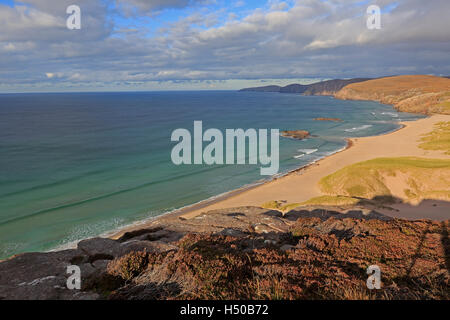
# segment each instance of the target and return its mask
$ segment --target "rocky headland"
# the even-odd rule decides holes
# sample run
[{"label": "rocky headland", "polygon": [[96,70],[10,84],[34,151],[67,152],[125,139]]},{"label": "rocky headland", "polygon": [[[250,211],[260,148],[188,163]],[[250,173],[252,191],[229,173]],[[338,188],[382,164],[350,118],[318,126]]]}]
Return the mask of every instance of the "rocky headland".
[{"label": "rocky headland", "polygon": [[370,80],[370,78],[357,78],[353,79],[348,79],[344,80],[338,79],[324,81],[311,84],[307,85],[295,84],[291,84],[283,87],[281,86],[273,85],[261,87],[257,87],[241,89],[240,91],[261,92],[267,92],[290,93],[294,93],[306,95],[327,95],[331,96],[333,95],[344,87],[350,84]]},{"label": "rocky headland", "polygon": [[[0,299],[66,299],[70,300],[91,299],[131,300],[154,299],[449,299],[450,242],[447,222],[393,220],[374,211],[356,207],[321,207],[297,208],[283,215],[278,211],[252,207],[242,207],[208,212],[189,220],[174,216],[162,217],[146,227],[126,233],[116,240],[98,238],[81,241],[75,249],[44,253],[25,253],[0,263]],[[382,290],[369,291],[366,286],[366,268],[371,265],[378,265],[382,271]],[[81,290],[70,290],[66,288],[67,275],[66,271],[69,264],[81,267]]]},{"label": "rocky headland", "polygon": [[396,109],[403,112],[408,112],[428,114],[450,114],[450,79],[442,77],[423,75],[407,75],[405,76],[398,76],[381,78],[359,83],[349,84],[336,93],[335,97],[339,99],[350,100],[368,100],[377,101],[384,104],[391,104]]},{"label": "rocky headland", "polygon": [[401,76],[384,77],[375,79],[365,78],[359,78],[343,80],[329,80],[308,85],[292,84],[284,87],[278,86],[271,86],[241,89],[241,91],[292,93],[307,95],[320,95],[333,96],[336,98],[346,100],[365,100],[376,101],[385,104],[391,104],[396,109],[403,112],[407,112],[427,114],[450,114],[450,79],[447,77],[441,77],[425,75],[405,75]]}]

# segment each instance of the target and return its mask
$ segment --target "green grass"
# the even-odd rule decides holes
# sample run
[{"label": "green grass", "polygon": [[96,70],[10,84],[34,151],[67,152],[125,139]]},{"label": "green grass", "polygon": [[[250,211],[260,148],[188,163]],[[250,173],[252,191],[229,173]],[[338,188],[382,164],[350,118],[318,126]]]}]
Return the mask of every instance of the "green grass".
[{"label": "green grass", "polygon": [[270,201],[265,203],[260,207],[267,209],[281,210],[282,204],[281,202],[277,201]]},{"label": "green grass", "polygon": [[[422,143],[418,146],[421,148],[427,150],[440,150],[445,151],[445,154],[450,154],[450,122],[440,122],[436,124],[435,129],[431,132],[425,135],[421,140]],[[450,105],[450,102],[447,103]]]},{"label": "green grass", "polygon": [[275,210],[285,213],[290,211],[296,208],[302,204],[297,203],[293,203],[282,205],[284,204],[280,201],[270,201],[265,203],[261,206],[263,208]]},{"label": "green grass", "polygon": [[408,186],[407,197],[423,198],[423,196],[445,196],[450,189],[450,160],[434,159],[427,159],[411,157],[404,157],[400,158],[380,158],[354,164],[346,167],[320,180],[319,185],[321,189],[325,194],[338,196],[355,197],[370,199],[380,196],[388,196],[392,194],[386,184],[386,177],[394,177],[401,173],[407,177],[405,182]]},{"label": "green grass", "polygon": [[302,203],[301,204],[302,206],[306,206],[310,205],[311,206],[317,205],[336,206],[355,205],[360,202],[360,200],[352,197],[342,196],[336,196],[324,195],[326,196],[321,196],[310,199],[309,200]]}]

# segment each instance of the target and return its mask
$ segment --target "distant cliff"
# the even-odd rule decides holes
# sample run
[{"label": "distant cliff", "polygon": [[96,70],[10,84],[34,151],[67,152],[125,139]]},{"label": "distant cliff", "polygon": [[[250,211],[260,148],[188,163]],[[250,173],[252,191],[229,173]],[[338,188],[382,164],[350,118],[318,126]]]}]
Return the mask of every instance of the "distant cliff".
[{"label": "distant cliff", "polygon": [[333,95],[340,90],[346,86],[353,83],[358,83],[367,81],[373,79],[367,78],[354,78],[356,79],[339,80],[341,79],[325,81],[309,85],[307,90],[303,93],[306,95]]},{"label": "distant cliff", "polygon": [[299,93],[303,94],[308,88],[309,87],[308,85],[292,84],[284,87],[282,87],[280,89],[280,93]]},{"label": "distant cliff", "polygon": [[242,89],[239,91],[246,91],[263,92],[280,92],[281,86],[274,85],[271,85],[267,86],[259,87]]},{"label": "distant cliff", "polygon": [[436,113],[443,114],[450,114],[450,79],[444,77],[440,77],[425,75],[408,75],[406,76],[398,76],[375,79],[359,83],[349,84],[336,93],[335,97],[339,99],[350,100],[371,100],[386,104],[392,104],[398,111],[428,114]]},{"label": "distant cliff", "polygon": [[295,84],[291,84],[283,87],[274,85],[261,87],[246,88],[239,91],[265,92],[293,93],[308,95],[333,95],[344,87],[349,84],[361,82],[371,80],[370,78],[357,78],[344,80],[339,79],[324,81],[307,85]]},{"label": "distant cliff", "polygon": [[392,104],[398,111],[428,114],[450,114],[450,78],[425,75],[408,75],[404,76],[396,76],[373,79],[367,78],[359,78],[343,80],[339,79],[324,81],[308,85],[294,84],[282,87],[275,85],[243,89],[239,91],[293,93],[307,95],[321,95],[334,96],[339,99],[348,100],[367,100],[376,101],[386,104]]}]

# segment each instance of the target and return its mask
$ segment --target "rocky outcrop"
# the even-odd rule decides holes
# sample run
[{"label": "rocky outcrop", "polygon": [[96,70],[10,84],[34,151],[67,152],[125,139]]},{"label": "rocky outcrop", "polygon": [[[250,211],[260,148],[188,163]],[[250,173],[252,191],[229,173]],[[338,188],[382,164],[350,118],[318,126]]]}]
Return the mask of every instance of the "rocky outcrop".
[{"label": "rocky outcrop", "polygon": [[325,121],[338,122],[342,122],[343,120],[339,118],[328,118],[321,117],[313,119],[316,121]]},{"label": "rocky outcrop", "polygon": [[[448,259],[448,225],[425,221],[411,222],[399,220],[357,219],[350,218],[298,217],[299,213],[294,211],[291,217],[279,217],[285,224],[281,231],[266,230],[256,233],[253,229],[204,234],[189,233],[178,242],[179,250],[157,255],[131,255],[124,260],[116,260],[112,265],[112,271],[128,277],[130,273],[121,273],[123,266],[128,266],[130,261],[138,261],[138,271],[129,284],[113,291],[108,298],[115,299],[259,299],[448,299],[449,272]],[[366,284],[367,277],[366,270],[369,265],[376,265],[382,270],[382,289],[374,292],[367,289]]]},{"label": "rocky outcrop", "polygon": [[301,140],[305,139],[309,137],[310,137],[310,133],[308,131],[302,130],[289,130],[287,131],[283,131],[281,132],[281,136],[285,137],[290,138]]},{"label": "rocky outcrop", "polygon": [[[297,208],[284,215],[279,212],[255,207],[243,207],[209,212],[188,220],[173,216],[163,217],[153,222],[145,229],[138,229],[124,234],[116,240],[98,238],[81,241],[76,248],[59,252],[22,254],[0,263],[0,299],[275,299],[350,299],[355,298],[448,299],[449,255],[448,223],[394,220],[367,209],[356,207],[347,209],[328,207]],[[366,268],[374,263],[382,269],[383,289],[373,293],[366,288]],[[66,286],[67,277],[66,270],[68,265],[78,265],[81,270],[81,290],[69,290]]]},{"label": "rocky outcrop", "polygon": [[[91,290],[87,290],[85,285],[81,290],[68,290],[66,283],[68,278],[67,267],[74,265],[80,267],[82,278],[82,284],[87,284],[97,279],[101,279],[106,273],[108,264],[113,260],[134,252],[144,251],[156,254],[173,250],[177,248],[165,242],[142,240],[138,237],[126,241],[97,238],[80,241],[75,249],[44,253],[28,253],[22,254],[0,263],[0,299],[63,300],[89,300],[102,298],[101,294]],[[154,230],[148,230],[145,236],[149,237],[154,234]]]}]

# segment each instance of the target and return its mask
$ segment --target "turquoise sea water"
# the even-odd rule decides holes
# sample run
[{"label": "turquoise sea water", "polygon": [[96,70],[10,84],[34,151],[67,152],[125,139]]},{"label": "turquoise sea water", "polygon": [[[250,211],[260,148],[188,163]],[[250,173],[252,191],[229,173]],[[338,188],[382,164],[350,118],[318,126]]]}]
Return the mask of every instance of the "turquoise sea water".
[{"label": "turquoise sea water", "polygon": [[[98,235],[146,218],[159,215],[261,180],[259,165],[211,166],[200,165],[174,166],[170,160],[171,149],[175,144],[170,141],[172,131],[178,128],[193,130],[193,120],[202,120],[204,129],[248,128],[301,129],[310,131],[316,137],[301,141],[280,138],[280,173],[292,170],[335,152],[345,147],[345,137],[356,137],[382,134],[397,129],[397,120],[413,120],[421,116],[396,112],[391,107],[373,102],[342,101],[327,97],[308,97],[284,94],[221,91],[217,92],[92,93],[48,94],[18,94],[0,95],[0,259],[20,252],[48,250],[84,238]],[[317,117],[336,117],[345,120],[341,123],[313,121]]]}]

